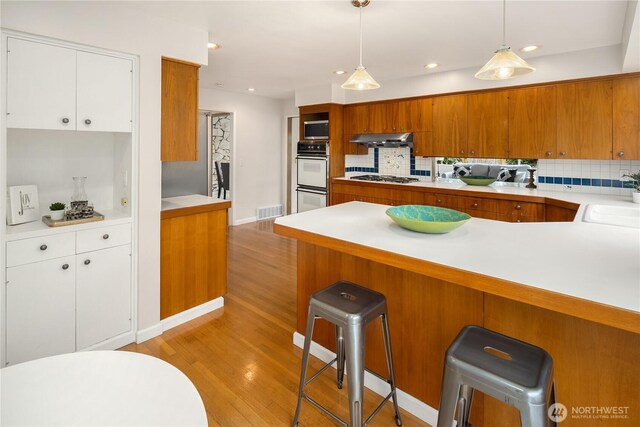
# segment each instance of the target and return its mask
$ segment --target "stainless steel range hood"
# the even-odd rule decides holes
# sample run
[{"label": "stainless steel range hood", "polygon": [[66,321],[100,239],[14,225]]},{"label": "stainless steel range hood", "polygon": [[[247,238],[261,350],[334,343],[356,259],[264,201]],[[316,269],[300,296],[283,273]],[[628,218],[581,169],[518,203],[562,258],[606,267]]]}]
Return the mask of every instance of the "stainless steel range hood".
[{"label": "stainless steel range hood", "polygon": [[350,141],[351,143],[355,143],[371,147],[395,148],[398,147],[413,147],[413,133],[392,133],[390,134],[362,134],[354,135]]}]

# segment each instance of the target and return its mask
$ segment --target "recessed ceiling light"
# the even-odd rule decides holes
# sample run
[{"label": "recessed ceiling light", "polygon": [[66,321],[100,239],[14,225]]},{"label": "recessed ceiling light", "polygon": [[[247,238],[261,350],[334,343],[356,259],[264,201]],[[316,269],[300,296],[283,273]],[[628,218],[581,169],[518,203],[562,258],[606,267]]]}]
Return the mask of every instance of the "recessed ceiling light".
[{"label": "recessed ceiling light", "polygon": [[255,90],[255,88],[250,87],[246,89],[249,91],[252,92],[256,91]]},{"label": "recessed ceiling light", "polygon": [[529,46],[523,47],[518,50],[521,52],[531,52],[536,50],[540,48],[542,46],[536,45],[531,45]]},{"label": "recessed ceiling light", "polygon": [[427,64],[423,67],[429,69],[433,69],[439,66],[441,64],[435,63],[431,63]]},{"label": "recessed ceiling light", "polygon": [[219,44],[212,42],[208,42],[207,47],[208,45],[208,48],[213,50],[218,49],[221,47]]},{"label": "recessed ceiling light", "polygon": [[215,86],[218,87],[223,87],[224,85],[224,83],[220,82],[215,83]]},{"label": "recessed ceiling light", "polygon": [[342,70],[338,70],[333,72],[338,75],[342,75],[346,73],[346,71]]}]

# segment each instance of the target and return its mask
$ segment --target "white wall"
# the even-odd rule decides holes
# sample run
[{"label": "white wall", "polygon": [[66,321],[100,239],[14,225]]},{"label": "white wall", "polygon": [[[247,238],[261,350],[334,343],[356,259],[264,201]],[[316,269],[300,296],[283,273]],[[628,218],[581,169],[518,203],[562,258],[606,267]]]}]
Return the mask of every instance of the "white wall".
[{"label": "white wall", "polygon": [[242,94],[214,89],[201,88],[199,94],[199,108],[205,110],[228,112],[234,113],[234,139],[232,143],[231,190],[233,195],[232,222],[238,224],[254,221],[256,216],[256,208],[261,207],[282,204],[284,199],[281,184],[283,139],[287,137],[283,133],[284,101],[250,94]]},{"label": "white wall", "polygon": [[161,93],[161,57],[166,56],[203,64],[207,63],[207,32],[168,21],[132,13],[125,2],[74,2],[49,1],[45,2],[1,2],[1,26],[6,28],[83,44],[139,55],[140,59],[139,158],[138,240],[139,244],[138,272],[138,329],[154,327],[159,322],[160,280],[160,220],[161,184],[160,139]]}]

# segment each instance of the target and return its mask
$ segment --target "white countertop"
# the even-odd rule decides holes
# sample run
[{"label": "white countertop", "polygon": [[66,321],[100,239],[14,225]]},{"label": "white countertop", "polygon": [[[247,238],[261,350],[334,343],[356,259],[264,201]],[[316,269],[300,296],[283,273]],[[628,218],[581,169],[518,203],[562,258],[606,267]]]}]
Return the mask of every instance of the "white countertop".
[{"label": "white countertop", "polygon": [[[392,221],[384,212],[389,206],[359,202],[352,202],[278,218],[276,223],[287,227],[455,268],[498,278],[611,306],[640,312],[640,230],[628,227],[612,226],[581,222],[583,204],[574,222],[522,223],[510,223],[474,218],[461,227],[447,234],[438,235],[418,233],[403,229]],[[632,202],[610,197],[577,193],[572,201],[605,204],[623,204],[633,206]],[[538,190],[540,196],[556,198],[555,193]],[[426,186],[432,183],[419,183]]]},{"label": "white countertop", "polygon": [[185,208],[204,205],[208,204],[212,204],[230,202],[229,200],[215,198],[202,195],[188,195],[186,196],[180,196],[162,199],[161,210],[162,211]]}]

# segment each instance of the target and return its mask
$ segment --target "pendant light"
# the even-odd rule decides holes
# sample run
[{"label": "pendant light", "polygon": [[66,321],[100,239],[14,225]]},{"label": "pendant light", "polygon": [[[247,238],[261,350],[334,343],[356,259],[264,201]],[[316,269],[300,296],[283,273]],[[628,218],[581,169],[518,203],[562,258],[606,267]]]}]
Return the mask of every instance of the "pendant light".
[{"label": "pendant light", "polygon": [[370,3],[370,0],[351,0],[352,5],[359,8],[360,20],[360,49],[359,64],[352,75],[349,78],[341,87],[344,89],[353,90],[362,90],[377,89],[381,85],[377,83],[366,70],[366,69],[362,64],[362,9]]},{"label": "pendant light", "polygon": [[535,71],[535,68],[531,66],[525,61],[512,51],[510,47],[506,45],[506,0],[503,0],[503,39],[502,46],[496,51],[494,56],[475,74],[475,77],[482,80],[503,80],[525,75]]}]

